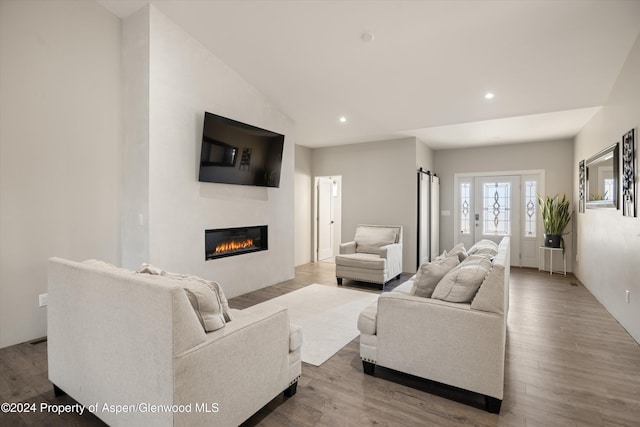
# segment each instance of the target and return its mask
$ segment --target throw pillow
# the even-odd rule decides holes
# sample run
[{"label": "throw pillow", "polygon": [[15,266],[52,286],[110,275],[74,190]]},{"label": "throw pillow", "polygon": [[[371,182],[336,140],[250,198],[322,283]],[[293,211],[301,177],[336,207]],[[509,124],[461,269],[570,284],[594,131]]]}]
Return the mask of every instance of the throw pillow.
[{"label": "throw pillow", "polygon": [[183,275],[172,273],[164,272],[163,276],[178,280],[188,280],[200,282],[205,284],[211,288],[216,295],[219,300],[223,310],[223,314],[226,321],[228,322],[233,319],[229,305],[221,286],[217,282],[213,281],[209,281],[205,279],[195,276],[187,275]]},{"label": "throw pillow", "polygon": [[474,244],[467,252],[468,255],[479,253],[487,253],[493,255],[497,254],[498,250],[498,245],[494,242],[490,240],[486,239],[482,239]]},{"label": "throw pillow", "polygon": [[476,256],[474,255],[447,273],[437,285],[432,295],[432,298],[451,302],[464,303],[471,302],[476,293],[492,266],[491,261],[484,256]]},{"label": "throw pillow", "polygon": [[464,261],[467,257],[468,255],[466,251],[463,243],[457,243],[451,250],[446,252],[447,257],[456,256],[457,256],[460,262]]},{"label": "throw pillow", "polygon": [[206,332],[211,332],[220,329],[225,326],[225,320],[221,303],[216,293],[205,283],[197,281],[193,281],[186,279],[180,279],[182,282],[182,286],[201,324]]},{"label": "throw pillow", "polygon": [[485,255],[490,257],[494,257],[498,252],[498,250],[491,247],[480,247],[475,249],[473,253],[467,253],[470,255]]},{"label": "throw pillow", "polygon": [[432,295],[436,286],[447,273],[459,264],[458,257],[454,256],[435,260],[429,263],[425,263],[420,266],[416,274],[412,287],[411,294],[420,297],[430,298]]},{"label": "throw pillow", "polygon": [[436,260],[441,260],[447,257],[447,253],[446,250],[443,250],[442,254],[439,255],[434,258],[434,262]]},{"label": "throw pillow", "polygon": [[[227,300],[222,289],[218,283],[214,281],[208,281],[197,276],[185,275],[167,272],[155,266],[144,263],[136,272],[166,277],[173,280],[180,281],[201,323],[207,332],[218,329],[233,319]],[[215,304],[219,305],[223,321],[222,326],[217,327],[218,323],[217,319],[218,311]],[[211,320],[208,319],[212,316]]]}]

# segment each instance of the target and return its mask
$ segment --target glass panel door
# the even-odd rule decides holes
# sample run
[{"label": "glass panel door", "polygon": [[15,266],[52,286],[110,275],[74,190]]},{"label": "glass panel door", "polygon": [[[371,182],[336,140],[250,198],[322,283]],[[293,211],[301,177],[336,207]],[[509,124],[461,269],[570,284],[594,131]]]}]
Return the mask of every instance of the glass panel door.
[{"label": "glass panel door", "polygon": [[474,237],[472,241],[476,242],[483,239],[488,239],[499,243],[504,236],[511,236],[511,265],[520,267],[520,176],[496,176],[492,177],[475,177],[475,190]]}]

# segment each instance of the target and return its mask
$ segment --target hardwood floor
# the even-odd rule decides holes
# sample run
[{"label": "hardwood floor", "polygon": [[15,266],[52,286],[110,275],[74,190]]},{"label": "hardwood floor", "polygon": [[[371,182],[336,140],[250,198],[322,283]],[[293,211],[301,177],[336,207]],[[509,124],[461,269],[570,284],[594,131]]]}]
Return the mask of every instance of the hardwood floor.
[{"label": "hardwood floor", "polygon": [[[535,270],[512,268],[511,276],[504,400],[500,416],[483,411],[483,399],[477,395],[377,367],[375,377],[363,375],[357,338],[320,367],[304,364],[296,396],[286,400],[281,394],[246,422],[244,426],[460,426],[640,426],[640,347],[583,286],[572,276],[553,275]],[[0,349],[0,401],[62,404],[75,402],[69,397],[54,397],[51,385],[47,379],[46,342],[32,344],[27,343]],[[244,308],[313,283],[335,286],[334,266],[329,263],[312,263],[297,268],[295,279],[231,299],[230,304],[235,308]],[[90,413],[54,415],[37,412],[32,414],[0,414],[0,425],[23,426],[93,426],[104,424]],[[345,286],[375,293],[375,288],[345,280]],[[406,275],[388,289],[407,279]]]}]

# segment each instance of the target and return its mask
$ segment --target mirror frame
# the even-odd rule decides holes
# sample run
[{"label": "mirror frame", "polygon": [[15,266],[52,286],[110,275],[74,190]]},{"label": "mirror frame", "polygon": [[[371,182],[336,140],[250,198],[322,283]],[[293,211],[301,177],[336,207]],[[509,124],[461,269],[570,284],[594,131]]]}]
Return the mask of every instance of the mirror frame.
[{"label": "mirror frame", "polygon": [[[586,160],[585,165],[586,184],[585,193],[585,200],[586,208],[591,209],[619,209],[619,203],[620,182],[619,169],[619,143],[615,143],[593,156]],[[602,158],[610,154],[611,152],[613,155],[613,168],[614,188],[613,201],[589,200],[590,190],[590,177],[589,168],[602,160]]]}]

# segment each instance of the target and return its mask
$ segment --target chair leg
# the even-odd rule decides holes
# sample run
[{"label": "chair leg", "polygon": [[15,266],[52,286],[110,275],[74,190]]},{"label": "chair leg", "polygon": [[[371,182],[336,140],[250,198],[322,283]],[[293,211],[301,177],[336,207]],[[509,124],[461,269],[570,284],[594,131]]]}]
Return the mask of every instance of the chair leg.
[{"label": "chair leg", "polygon": [[339,277],[337,277],[337,283],[340,287],[343,283],[343,278]]},{"label": "chair leg", "polygon": [[298,382],[297,381],[292,384],[286,389],[285,388],[284,395],[286,397],[291,397],[295,395],[297,391],[297,384]]},{"label": "chair leg", "polygon": [[363,369],[365,374],[369,375],[373,375],[375,370],[375,364],[367,361],[363,360]]}]

